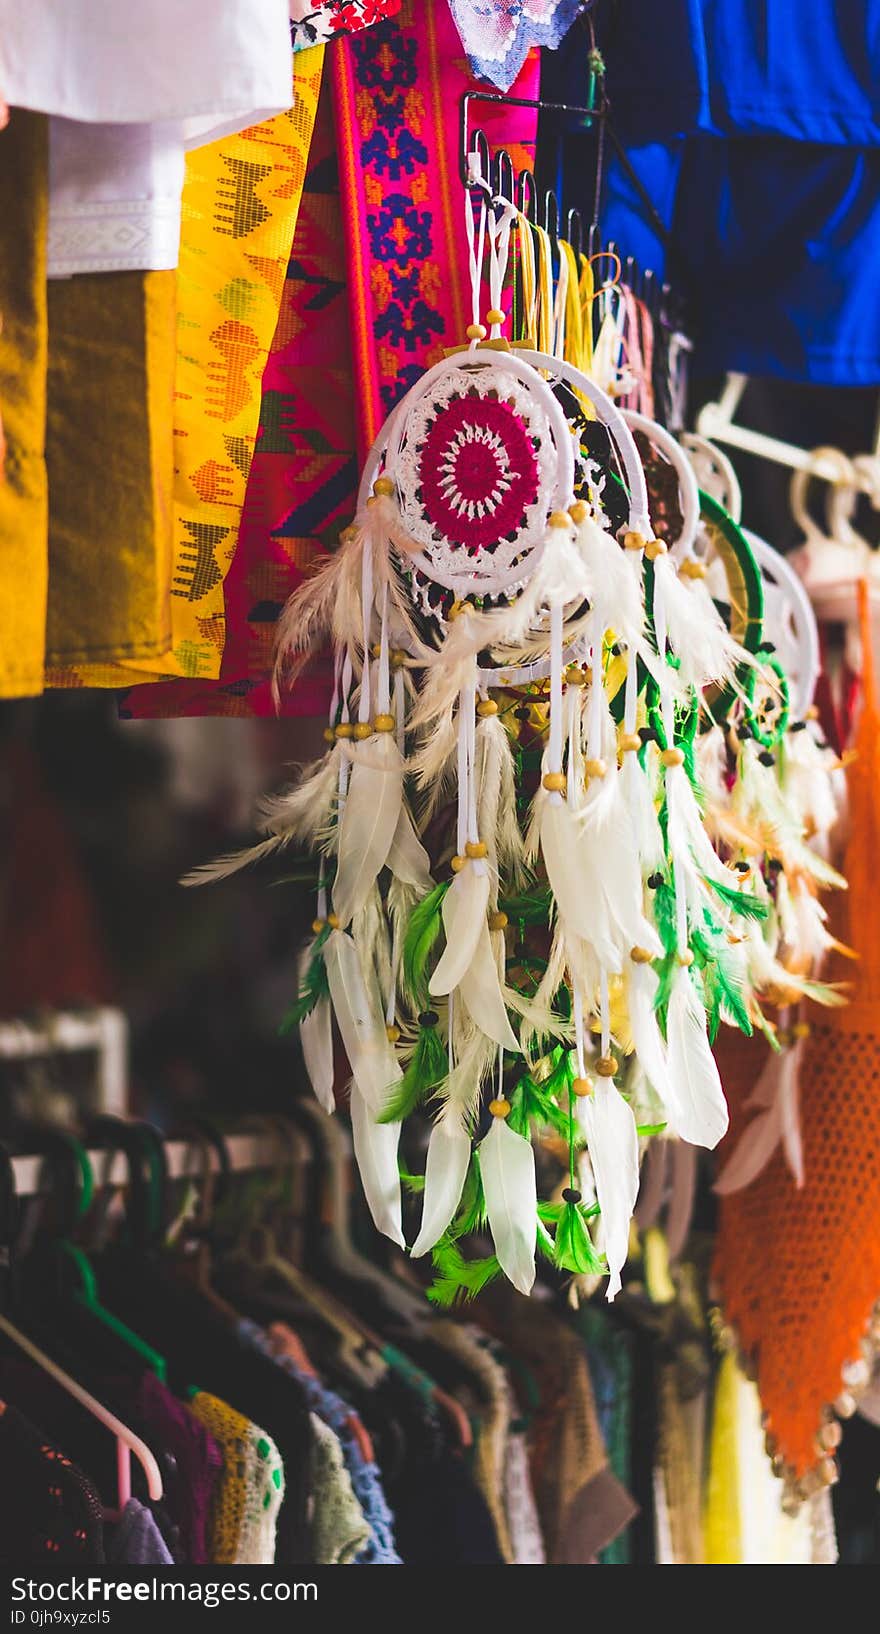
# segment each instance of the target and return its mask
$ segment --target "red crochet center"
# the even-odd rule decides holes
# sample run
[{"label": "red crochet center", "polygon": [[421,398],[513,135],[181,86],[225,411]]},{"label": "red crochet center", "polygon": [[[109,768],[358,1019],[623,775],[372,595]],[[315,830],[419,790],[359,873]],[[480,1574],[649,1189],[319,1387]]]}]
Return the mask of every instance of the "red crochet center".
[{"label": "red crochet center", "polygon": [[510,405],[495,398],[484,398],[474,394],[452,399],[438,414],[425,440],[419,464],[424,511],[431,525],[447,539],[476,552],[520,530],[527,510],[539,495],[539,473],[535,451],[526,425]]}]

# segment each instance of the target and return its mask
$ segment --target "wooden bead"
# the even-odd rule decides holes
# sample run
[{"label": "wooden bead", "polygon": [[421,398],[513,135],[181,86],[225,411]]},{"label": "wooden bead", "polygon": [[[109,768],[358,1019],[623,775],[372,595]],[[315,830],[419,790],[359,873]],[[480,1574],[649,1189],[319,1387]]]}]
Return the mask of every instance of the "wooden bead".
[{"label": "wooden bead", "polygon": [[455,873],[460,872],[465,866],[467,861],[466,857],[459,855],[454,855],[450,861],[451,870]]},{"label": "wooden bead", "polygon": [[638,945],[634,945],[630,951],[630,959],[637,964],[649,964],[655,955],[650,950]]},{"label": "wooden bead", "polygon": [[377,715],[373,722],[373,727],[376,733],[389,733],[394,731],[395,725],[394,715],[383,713]]},{"label": "wooden bead", "polygon": [[822,1460],[818,1468],[818,1474],[823,1486],[829,1486],[837,1484],[839,1477],[838,1467],[834,1458],[827,1458]]},{"label": "wooden bead", "polygon": [[586,759],[584,768],[586,776],[590,778],[604,778],[607,773],[607,765],[604,759],[597,758]]},{"label": "wooden bead", "polygon": [[485,842],[479,841],[475,842],[467,841],[465,847],[466,857],[473,859],[480,859],[486,857],[488,853],[488,848]]},{"label": "wooden bead", "polygon": [[511,1109],[509,1101],[502,1097],[491,1101],[488,1109],[493,1117],[503,1118],[507,1117]]},{"label": "wooden bead", "polygon": [[837,1420],[832,1420],[821,1428],[816,1439],[818,1447],[822,1452],[834,1451],[840,1444],[843,1432],[841,1426]]},{"label": "wooden bead", "polygon": [[318,917],[312,921],[312,930],[315,935],[320,934],[324,929],[327,923],[327,921]]},{"label": "wooden bead", "polygon": [[543,775],[542,780],[543,787],[549,791],[554,792],[565,792],[567,785],[567,778],[565,773],[561,772],[550,772]]},{"label": "wooden bead", "polygon": [[478,716],[484,718],[494,716],[498,714],[498,705],[496,700],[492,698],[488,698],[479,701],[476,711]]},{"label": "wooden bead", "polygon": [[706,568],[704,564],[696,559],[692,558],[687,558],[679,567],[679,577],[694,580],[704,579],[706,576]]},{"label": "wooden bead", "polygon": [[636,732],[633,733],[625,732],[620,735],[619,742],[619,747],[622,752],[636,752],[640,750],[641,746],[641,740],[640,735]]},{"label": "wooden bead", "polygon": [[354,726],[353,733],[354,738],[359,741],[364,741],[372,735],[372,725],[368,722],[357,722]]},{"label": "wooden bead", "polygon": [[347,740],[352,738],[354,734],[354,728],[351,722],[343,722],[336,726],[335,731],[335,735],[338,739]]},{"label": "wooden bead", "polygon": [[599,1057],[596,1063],[596,1071],[600,1076],[610,1078],[614,1076],[618,1070],[619,1063],[613,1055]]},{"label": "wooden bead", "polygon": [[642,535],[635,531],[627,531],[624,535],[623,541],[624,549],[632,551],[642,550],[646,548],[646,541]]},{"label": "wooden bead", "polygon": [[667,546],[662,540],[655,538],[645,543],[645,553],[649,560],[653,561],[667,554]]},{"label": "wooden bead", "polygon": [[393,1044],[399,1040],[400,1036],[400,1029],[394,1024],[386,1024],[386,1035],[389,1042]]},{"label": "wooden bead", "polygon": [[501,325],[504,321],[504,313],[495,307],[486,312],[486,320],[491,325]]},{"label": "wooden bead", "polygon": [[684,754],[681,749],[672,747],[661,751],[660,759],[663,766],[669,768],[682,765],[684,761]]},{"label": "wooden bead", "polygon": [[465,600],[455,599],[451,605],[446,616],[448,621],[454,620],[463,614],[468,613],[472,611],[472,604]]},{"label": "wooden bead", "polygon": [[386,476],[381,476],[373,483],[373,493],[378,496],[389,497],[393,495],[395,491],[395,485],[392,479]]},{"label": "wooden bead", "polygon": [[340,921],[335,912],[330,912],[328,915],[327,922],[328,926],[332,929],[340,929]]},{"label": "wooden bead", "polygon": [[408,655],[404,649],[391,648],[389,655],[390,663],[392,668],[397,669],[404,667],[407,663]]},{"label": "wooden bead", "polygon": [[323,729],[323,737],[326,742],[331,743],[335,742],[336,736],[336,732],[335,728],[329,726]]},{"label": "wooden bead", "polygon": [[571,519],[567,511],[556,510],[551,512],[548,520],[551,527],[556,528],[569,528],[571,524]]},{"label": "wooden bead", "polygon": [[810,1036],[811,1030],[810,1024],[806,1022],[796,1022],[791,1030],[793,1039],[804,1039]]},{"label": "wooden bead", "polygon": [[834,1405],[835,1410],[839,1417],[847,1419],[853,1416],[857,1409],[857,1403],[855,1398],[849,1391],[843,1391],[836,1399]]},{"label": "wooden bead", "polygon": [[588,678],[586,673],[583,669],[576,665],[571,665],[566,669],[565,676],[566,684],[579,687],[586,685]]},{"label": "wooden bead", "polygon": [[479,323],[473,323],[467,326],[466,333],[467,340],[482,340],[486,338],[487,330],[483,324]]},{"label": "wooden bead", "polygon": [[509,923],[508,916],[505,912],[499,910],[490,914],[488,922],[490,931],[496,932],[504,930]]},{"label": "wooden bead", "polygon": [[589,506],[582,500],[576,500],[569,508],[569,514],[572,520],[577,524],[581,523],[587,518]]},{"label": "wooden bead", "polygon": [[573,1080],[571,1087],[572,1093],[579,1098],[585,1098],[593,1093],[593,1085],[591,1080],[585,1077],[578,1077]]},{"label": "wooden bead", "polygon": [[694,954],[691,949],[687,948],[677,955],[678,964],[684,968],[689,968],[694,962]]}]

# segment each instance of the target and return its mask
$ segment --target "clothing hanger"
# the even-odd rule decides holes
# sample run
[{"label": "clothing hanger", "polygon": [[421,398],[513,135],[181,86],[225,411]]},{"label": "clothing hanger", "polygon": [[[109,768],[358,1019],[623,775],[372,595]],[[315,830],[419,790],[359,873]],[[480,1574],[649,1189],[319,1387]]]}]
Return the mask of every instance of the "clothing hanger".
[{"label": "clothing hanger", "polygon": [[709,494],[722,506],[736,523],[740,523],[742,514],[742,494],[738,478],[732,462],[724,452],[699,433],[682,432],[679,437],[680,443],[687,451],[695,472],[700,489]]},{"label": "clothing hanger", "polygon": [[[804,543],[791,553],[789,560],[802,579],[819,621],[854,625],[857,621],[857,586],[860,579],[867,578],[873,601],[880,592],[880,558],[851,524],[857,497],[865,481],[849,458],[839,450],[825,448],[816,450],[816,466],[796,471],[790,486],[790,501],[793,514],[804,535]],[[815,521],[808,507],[807,500],[811,478],[836,461],[836,474],[831,493],[827,496],[825,532]]]},{"label": "clothing hanger", "polygon": [[[117,1510],[107,1512],[105,1518],[119,1518],[132,1496],[131,1457],[135,1457],[143,1470],[150,1499],[156,1503],[163,1498],[163,1485],[158,1463],[146,1443],[31,1341],[4,1313],[0,1312],[0,1330],[9,1341],[115,1437],[117,1449]],[[7,1148],[0,1145],[0,1185],[4,1196],[0,1213],[4,1226],[2,1247],[9,1261],[12,1253],[16,1212],[14,1168]]]}]

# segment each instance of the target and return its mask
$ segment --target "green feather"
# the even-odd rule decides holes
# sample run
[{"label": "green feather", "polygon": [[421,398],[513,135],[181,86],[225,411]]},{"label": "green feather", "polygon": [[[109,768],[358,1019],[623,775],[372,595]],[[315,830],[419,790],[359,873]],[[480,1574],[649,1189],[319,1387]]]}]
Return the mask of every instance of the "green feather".
[{"label": "green feather", "polygon": [[522,1077],[511,1094],[511,1111],[507,1122],[516,1132],[528,1138],[532,1123],[539,1128],[551,1127],[567,1139],[569,1130],[569,1113],[558,1104],[556,1095],[568,1090],[573,1075],[569,1065],[570,1052],[559,1049],[553,1052],[554,1064],[551,1073],[538,1084],[529,1074]]},{"label": "green feather", "polygon": [[442,926],[442,905],[450,882],[444,882],[434,887],[413,910],[409,918],[404,939],[401,963],[401,984],[414,1012],[419,1013],[430,1007],[428,964]]},{"label": "green feather", "polygon": [[500,905],[512,923],[548,925],[552,911],[552,895],[548,886],[536,886],[532,889],[501,899]]},{"label": "green feather", "polygon": [[324,927],[313,940],[311,958],[297,998],[286,1012],[278,1028],[279,1036],[287,1036],[307,1017],[322,999],[329,999],[329,984],[322,950],[329,934],[329,927]]},{"label": "green feather", "polygon": [[427,1290],[427,1296],[433,1303],[447,1308],[474,1298],[492,1281],[501,1274],[500,1264],[494,1255],[467,1261],[453,1239],[446,1233],[431,1250],[436,1277]]},{"label": "green feather", "polygon": [[703,877],[708,888],[740,916],[760,920],[766,919],[769,906],[735,885],[727,886],[723,882]]},{"label": "green feather", "polygon": [[390,1098],[378,1121],[384,1123],[399,1121],[411,1115],[427,1096],[445,1080],[449,1071],[447,1050],[437,1027],[421,1027],[415,1048],[400,1081],[389,1089]]},{"label": "green feather", "polygon": [[563,1205],[556,1232],[554,1257],[558,1267],[576,1274],[597,1275],[601,1273],[604,1262],[595,1250],[585,1221],[577,1204],[568,1202]]}]

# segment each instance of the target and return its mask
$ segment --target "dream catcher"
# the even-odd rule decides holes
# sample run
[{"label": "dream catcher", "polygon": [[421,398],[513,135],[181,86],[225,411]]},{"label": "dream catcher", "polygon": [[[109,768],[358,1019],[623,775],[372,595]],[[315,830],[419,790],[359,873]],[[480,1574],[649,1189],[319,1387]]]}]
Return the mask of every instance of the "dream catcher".
[{"label": "dream catcher", "polygon": [[[703,784],[703,739],[748,708],[760,644],[761,577],[737,529],[749,591],[742,619],[735,594],[721,610],[692,537],[670,548],[652,529],[644,469],[627,419],[584,372],[564,358],[504,339],[503,299],[513,207],[473,209],[466,195],[474,312],[465,345],[431,368],[392,411],[366,464],[355,525],[284,610],[279,633],[279,685],[290,684],[311,654],[332,643],[335,681],[324,757],[264,811],[265,839],[251,851],[199,872],[211,878],[295,844],[317,859],[316,916],[293,1009],[313,1090],[328,1112],[334,1109],[334,1027],[348,1059],[354,1150],[374,1224],[403,1247],[402,1183],[412,1191],[419,1220],[409,1252],[434,1257],[433,1298],[448,1302],[502,1274],[528,1294],[539,1254],[574,1276],[609,1275],[608,1297],[618,1291],[639,1180],[640,1142],[663,1130],[712,1148],[727,1129],[727,1109],[710,1042],[721,1021],[750,1029],[759,1010],[760,967],[750,949],[773,909],[760,869],[710,816]],[[431,1126],[423,1174],[402,1173],[400,1143],[410,1118]],[[536,1156],[548,1135],[566,1151],[567,1185],[539,1186]],[[688,494],[684,522],[695,536],[701,505]],[[483,260],[488,259],[489,308],[482,322]]]}]

